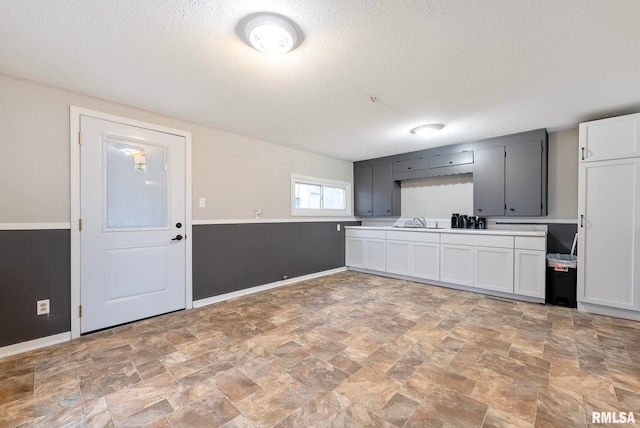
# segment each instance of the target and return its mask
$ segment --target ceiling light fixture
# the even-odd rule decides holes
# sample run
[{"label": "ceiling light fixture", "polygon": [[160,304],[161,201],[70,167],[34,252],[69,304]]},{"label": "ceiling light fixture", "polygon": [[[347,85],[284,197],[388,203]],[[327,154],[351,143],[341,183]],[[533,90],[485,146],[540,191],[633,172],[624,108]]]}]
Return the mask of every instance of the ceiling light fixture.
[{"label": "ceiling light fixture", "polygon": [[288,52],[297,46],[298,40],[298,35],[296,30],[289,20],[281,16],[269,13],[261,13],[252,16],[246,23],[244,29],[244,33],[246,40],[256,49],[264,53],[272,55],[279,55]]},{"label": "ceiling light fixture", "polygon": [[410,132],[421,137],[425,138],[429,138],[442,129],[445,126],[441,124],[429,124],[425,125],[422,125],[412,129]]}]

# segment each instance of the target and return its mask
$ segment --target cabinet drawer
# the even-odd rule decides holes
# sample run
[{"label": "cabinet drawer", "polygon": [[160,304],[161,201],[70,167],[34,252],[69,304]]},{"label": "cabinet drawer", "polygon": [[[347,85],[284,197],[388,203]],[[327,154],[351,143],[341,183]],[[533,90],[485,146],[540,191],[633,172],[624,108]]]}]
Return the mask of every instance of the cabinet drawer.
[{"label": "cabinet drawer", "polygon": [[514,248],[514,236],[488,235],[466,234],[449,234],[443,233],[441,236],[441,243],[465,245],[506,248]]},{"label": "cabinet drawer", "polygon": [[428,158],[420,158],[416,159],[394,163],[392,168],[394,173],[405,172],[417,170],[428,169]]},{"label": "cabinet drawer", "polygon": [[393,231],[386,231],[386,237],[388,240],[405,241],[421,242],[436,243],[440,243],[440,234],[433,232],[394,231]]},{"label": "cabinet drawer", "polygon": [[346,228],[345,231],[345,236],[348,237],[362,238],[377,239],[386,239],[386,234],[384,230],[360,229],[354,229]]},{"label": "cabinet drawer", "polygon": [[535,237],[515,236],[515,248],[520,249],[538,250],[545,251],[546,249],[546,239],[543,237]]},{"label": "cabinet drawer", "polygon": [[474,155],[473,151],[466,151],[468,152],[463,152],[443,155],[439,155],[429,158],[429,168],[435,168],[452,166],[457,165],[469,164],[474,162]]}]

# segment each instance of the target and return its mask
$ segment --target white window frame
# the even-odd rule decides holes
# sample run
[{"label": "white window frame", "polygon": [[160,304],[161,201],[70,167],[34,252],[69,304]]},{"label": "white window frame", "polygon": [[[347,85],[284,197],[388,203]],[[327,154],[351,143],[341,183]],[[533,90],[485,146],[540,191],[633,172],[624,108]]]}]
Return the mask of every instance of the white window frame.
[{"label": "white window frame", "polygon": [[[301,175],[291,173],[291,216],[320,216],[343,217],[352,216],[352,184],[348,182],[329,179]],[[346,205],[345,209],[338,210],[334,209],[320,209],[296,208],[295,203],[295,187],[296,183],[332,187],[343,188],[345,192]]]}]

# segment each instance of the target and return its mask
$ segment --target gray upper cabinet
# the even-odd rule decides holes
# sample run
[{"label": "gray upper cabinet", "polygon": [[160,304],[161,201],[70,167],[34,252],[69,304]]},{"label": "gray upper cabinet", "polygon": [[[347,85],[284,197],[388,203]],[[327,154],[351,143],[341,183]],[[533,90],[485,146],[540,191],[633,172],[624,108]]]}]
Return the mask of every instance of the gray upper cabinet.
[{"label": "gray upper cabinet", "polygon": [[372,201],[372,167],[362,167],[360,168],[354,168],[354,199],[355,216],[373,216]]},{"label": "gray upper cabinet", "polygon": [[354,168],[354,178],[355,216],[396,216],[400,215],[400,186],[399,182],[394,182],[392,178],[392,164],[379,165],[360,167]]},{"label": "gray upper cabinet", "polygon": [[546,193],[547,180],[546,133],[544,138],[538,139],[539,135],[534,136],[534,140],[513,144],[507,144],[475,151],[474,175],[473,179],[474,209],[474,214],[480,216],[542,216],[547,214]]},{"label": "gray upper cabinet", "polygon": [[474,155],[473,151],[464,151],[466,152],[453,153],[449,154],[437,155],[429,159],[429,168],[436,168],[449,167],[459,165],[470,164],[474,163]]},{"label": "gray upper cabinet", "polygon": [[506,205],[505,213],[509,216],[538,216],[543,215],[544,204],[542,198],[542,169],[543,147],[541,141],[531,142],[506,146],[506,178],[505,183]]},{"label": "gray upper cabinet", "polygon": [[474,215],[483,217],[490,216],[504,216],[505,212],[505,146],[499,146],[475,151],[475,157],[473,177],[473,197]]},{"label": "gray upper cabinet", "polygon": [[530,131],[413,152],[354,162],[354,176],[355,216],[400,216],[400,185],[401,181],[449,175],[473,173],[473,215],[485,217],[524,216],[547,216],[547,153],[548,137],[546,128]]}]

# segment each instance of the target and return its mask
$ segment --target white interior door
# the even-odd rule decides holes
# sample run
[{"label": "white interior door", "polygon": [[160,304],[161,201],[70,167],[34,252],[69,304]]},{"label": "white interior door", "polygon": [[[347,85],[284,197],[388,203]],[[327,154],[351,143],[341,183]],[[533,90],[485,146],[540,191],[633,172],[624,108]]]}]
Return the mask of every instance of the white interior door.
[{"label": "white interior door", "polygon": [[81,307],[80,332],[84,333],[184,308],[186,299],[186,260],[185,137],[106,120],[80,115],[80,127],[82,142],[80,149],[80,216],[82,224],[80,235],[80,301]]}]

